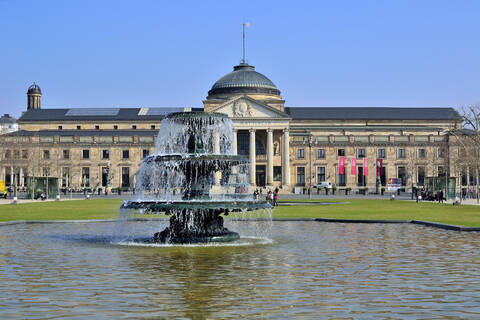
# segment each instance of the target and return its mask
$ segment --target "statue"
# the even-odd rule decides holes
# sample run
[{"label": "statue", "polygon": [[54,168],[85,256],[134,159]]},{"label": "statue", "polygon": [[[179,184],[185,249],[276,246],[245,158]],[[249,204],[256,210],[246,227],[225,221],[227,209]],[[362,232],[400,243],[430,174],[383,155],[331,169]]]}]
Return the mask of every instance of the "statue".
[{"label": "statue", "polygon": [[279,155],[279,144],[278,142],[274,142],[273,146],[274,148],[274,154],[275,156]]}]

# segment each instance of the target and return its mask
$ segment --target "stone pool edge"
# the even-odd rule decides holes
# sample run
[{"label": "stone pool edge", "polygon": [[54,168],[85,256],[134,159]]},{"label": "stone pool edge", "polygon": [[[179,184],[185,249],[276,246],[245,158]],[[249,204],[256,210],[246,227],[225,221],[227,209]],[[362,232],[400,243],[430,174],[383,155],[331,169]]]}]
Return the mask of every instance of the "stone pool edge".
[{"label": "stone pool edge", "polygon": [[[304,221],[319,222],[342,223],[353,223],[398,224],[407,223],[448,230],[467,232],[476,232],[480,231],[480,227],[470,227],[446,224],[434,222],[418,220],[380,220],[348,219],[320,218],[273,218],[272,221]],[[119,220],[117,219],[98,219],[94,220],[24,220],[0,222],[0,227],[5,226],[21,224],[42,224],[65,223],[83,223],[114,222]],[[158,221],[167,220],[169,219],[158,218],[154,219],[142,218],[136,218],[134,219],[126,219],[129,221]],[[255,218],[251,219],[231,219],[234,221],[260,221],[268,220],[270,219]]]}]

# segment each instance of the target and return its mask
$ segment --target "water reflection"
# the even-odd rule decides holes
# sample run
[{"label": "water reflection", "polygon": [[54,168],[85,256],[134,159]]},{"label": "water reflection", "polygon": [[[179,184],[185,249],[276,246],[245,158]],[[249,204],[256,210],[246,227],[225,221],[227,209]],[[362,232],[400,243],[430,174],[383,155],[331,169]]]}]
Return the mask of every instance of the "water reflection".
[{"label": "water reflection", "polygon": [[275,222],[272,231],[273,243],[244,246],[188,247],[145,247],[116,245],[118,233],[126,240],[133,234],[139,237],[150,235],[161,226],[145,222],[136,222],[128,225],[103,224],[21,225],[0,228],[0,318],[70,317],[121,318],[125,317],[210,319],[215,318],[365,318],[477,318],[480,314],[480,295],[475,288],[480,279],[478,258],[480,239],[476,233],[460,233],[412,225],[342,224],[307,222]]}]

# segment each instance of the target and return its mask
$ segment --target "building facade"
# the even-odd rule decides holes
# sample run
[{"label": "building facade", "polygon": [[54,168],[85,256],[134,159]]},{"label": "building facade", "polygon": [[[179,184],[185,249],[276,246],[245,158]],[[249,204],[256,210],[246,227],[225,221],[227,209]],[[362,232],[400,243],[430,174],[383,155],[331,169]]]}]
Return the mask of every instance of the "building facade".
[{"label": "building facade", "polygon": [[3,134],[13,132],[18,130],[18,125],[16,119],[9,115],[9,114],[5,114],[1,117],[0,118],[0,134]]},{"label": "building facade", "polygon": [[[426,177],[448,176],[459,177],[461,173],[453,160],[458,151],[449,135],[449,131],[462,128],[462,119],[453,108],[394,108],[286,107],[280,91],[271,80],[246,63],[242,63],[215,83],[203,103],[203,108],[109,108],[41,109],[41,89],[35,84],[29,88],[27,110],[18,121],[19,131],[0,137],[1,174],[7,184],[24,185],[28,176],[52,176],[60,178],[61,186],[78,188],[85,187],[96,188],[107,185],[106,176],[107,168],[111,175],[111,185],[115,187],[132,188],[135,183],[135,175],[144,157],[153,152],[157,134],[164,116],[170,112],[187,111],[219,112],[226,114],[234,121],[234,152],[250,159],[250,180],[253,185],[278,187],[287,192],[310,187],[326,181],[340,189],[375,189],[378,180],[385,187],[389,178],[398,178],[407,191],[412,186],[422,186]],[[458,179],[457,187],[461,187],[462,179]]]}]

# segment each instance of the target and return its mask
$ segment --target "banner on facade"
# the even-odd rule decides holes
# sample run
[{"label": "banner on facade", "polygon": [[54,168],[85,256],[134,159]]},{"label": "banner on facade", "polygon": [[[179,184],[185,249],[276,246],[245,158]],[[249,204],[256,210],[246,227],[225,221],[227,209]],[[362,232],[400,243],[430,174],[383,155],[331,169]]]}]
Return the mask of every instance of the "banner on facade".
[{"label": "banner on facade", "polygon": [[363,158],[363,174],[364,176],[368,176],[368,158],[364,157],[366,158]]},{"label": "banner on facade", "polygon": [[398,178],[389,178],[388,180],[387,189],[390,191],[397,191],[400,187],[401,189],[402,181],[402,180]]},{"label": "banner on facade", "polygon": [[357,174],[356,161],[356,157],[351,157],[351,173],[352,175],[356,175]]},{"label": "banner on facade", "polygon": [[339,156],[339,174],[341,175],[345,174],[345,157],[343,156]]},{"label": "banner on facade", "polygon": [[376,161],[376,176],[382,176],[383,174],[383,159],[379,158],[377,158]]}]

